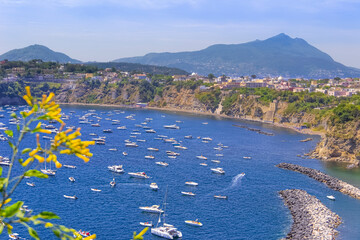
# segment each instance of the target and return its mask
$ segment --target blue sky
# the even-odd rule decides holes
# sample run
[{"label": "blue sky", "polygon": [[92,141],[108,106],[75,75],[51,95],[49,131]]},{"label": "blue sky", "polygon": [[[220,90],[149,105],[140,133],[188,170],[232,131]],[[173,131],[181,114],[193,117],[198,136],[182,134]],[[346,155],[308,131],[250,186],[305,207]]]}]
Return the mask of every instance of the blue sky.
[{"label": "blue sky", "polygon": [[292,37],[300,37],[321,50],[329,54],[336,60],[346,65],[360,68],[360,0],[354,0],[203,0],[0,0],[0,54],[15,48],[20,48],[33,44],[42,44],[56,51],[63,52],[71,57],[84,61],[110,61],[117,58],[143,55],[150,52],[173,52],[199,50],[213,44],[222,43],[230,44],[247,42],[257,39],[265,39],[283,32]]}]

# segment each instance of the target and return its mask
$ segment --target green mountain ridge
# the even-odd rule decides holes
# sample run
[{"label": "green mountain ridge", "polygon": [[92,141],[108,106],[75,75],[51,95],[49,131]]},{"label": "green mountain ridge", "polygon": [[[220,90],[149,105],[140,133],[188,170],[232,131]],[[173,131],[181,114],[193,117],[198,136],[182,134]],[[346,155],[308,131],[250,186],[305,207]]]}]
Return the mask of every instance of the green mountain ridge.
[{"label": "green mountain ridge", "polygon": [[81,61],[74,59],[71,58],[65,54],[64,53],[56,52],[52,50],[45,46],[36,44],[24,48],[11,50],[1,55],[0,56],[0,60],[4,60],[6,59],[10,61],[28,61],[36,59],[39,59],[45,62],[49,62],[70,63],[81,63]]},{"label": "green mountain ridge", "polygon": [[292,38],[283,33],[265,40],[257,40],[250,42],[239,44],[217,44],[198,51],[171,53],[167,52],[163,53],[150,53],[143,56],[117,59],[115,62],[125,62],[147,64],[181,68],[189,72],[195,72],[205,75],[212,72],[216,75],[248,75],[267,76],[304,77],[310,78],[343,77],[354,77],[360,75],[360,70],[355,68],[347,67],[335,61],[327,54],[312,46],[304,40],[300,38]]}]

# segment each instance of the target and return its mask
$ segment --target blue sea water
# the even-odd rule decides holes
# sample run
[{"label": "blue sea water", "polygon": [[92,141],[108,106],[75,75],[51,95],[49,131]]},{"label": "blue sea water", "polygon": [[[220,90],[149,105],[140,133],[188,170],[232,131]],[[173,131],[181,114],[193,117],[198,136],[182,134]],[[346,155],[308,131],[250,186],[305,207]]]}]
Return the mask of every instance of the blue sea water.
[{"label": "blue sea water", "polygon": [[[81,126],[82,139],[89,140],[93,137],[88,133],[96,133],[100,136],[106,136],[106,145],[97,145],[90,147],[94,155],[88,164],[73,156],[60,156],[59,161],[64,164],[77,165],[76,169],[60,168],[54,178],[30,180],[37,184],[33,188],[26,185],[27,178],[22,182],[14,196],[14,200],[21,199],[36,213],[46,210],[56,212],[61,218],[57,223],[96,233],[99,239],[131,239],[133,231],[140,232],[143,228],[138,222],[150,221],[157,222],[157,215],[141,212],[138,207],[162,204],[166,190],[168,186],[166,222],[175,225],[183,234],[183,239],[225,239],[229,240],[252,239],[278,239],[285,237],[291,226],[292,220],[290,213],[279,196],[278,191],[291,188],[303,189],[314,195],[341,217],[344,223],[338,228],[340,232],[339,239],[360,239],[360,201],[329,189],[325,185],[298,173],[276,168],[275,165],[281,162],[287,162],[318,169],[345,180],[360,187],[359,175],[357,171],[345,171],[337,166],[326,165],[316,159],[304,159],[296,156],[308,152],[315,147],[319,137],[299,134],[293,131],[265,124],[245,122],[230,119],[146,110],[120,109],[126,113],[115,112],[116,108],[73,106],[65,106],[62,111],[70,116],[67,125]],[[79,117],[89,112],[93,108],[101,119],[101,127],[93,127],[89,124],[79,124]],[[177,150],[169,143],[154,139],[158,135],[165,135],[180,141],[189,150]],[[136,128],[142,133],[136,137],[147,142],[138,142],[139,148],[125,148],[124,139],[137,140],[129,135]],[[235,127],[231,124],[239,124],[257,128],[267,132],[272,132],[276,136],[266,136],[241,128]],[[157,131],[157,134],[145,133],[144,129],[134,126],[143,122],[147,118],[152,118],[148,125]],[[152,178],[148,180],[130,178],[127,173],[145,171]],[[125,170],[125,174],[112,174],[106,166],[122,164]],[[49,230],[39,227],[38,231],[41,239],[56,239]],[[196,219],[203,223],[203,227],[191,227],[183,221]],[[6,143],[0,143],[0,155],[9,156],[10,152]],[[221,167],[226,171],[226,175],[218,175],[211,172],[211,167]],[[175,159],[167,158],[166,150],[178,151],[181,155]],[[16,231],[23,237],[29,238],[25,228],[16,225]],[[175,124],[180,125],[180,130],[166,129],[162,125]],[[148,185],[155,181],[161,189],[156,192],[151,190]],[[227,195],[229,200],[213,199],[214,194]],[[183,196],[180,191],[190,191],[196,193],[195,197]],[[194,181],[200,184],[196,187],[185,186],[185,181]],[[210,137],[214,140],[206,144],[196,137]],[[214,149],[219,142],[229,147],[220,151]],[[33,136],[25,138],[24,145],[33,143],[35,138]],[[156,165],[155,161],[166,161],[170,166],[164,167]],[[160,239],[149,232],[145,234],[145,239]],[[64,199],[64,195],[77,195],[77,200]],[[311,136],[315,140],[304,143],[298,141]],[[109,182],[116,178],[117,186],[110,189]],[[207,162],[197,159],[198,154],[208,157]],[[120,120],[120,125],[113,125],[106,118],[113,120]],[[159,148],[159,152],[148,152],[147,147]],[[337,201],[329,201],[325,195],[334,195]],[[144,159],[144,155],[155,155],[155,160]],[[126,125],[128,130],[117,130],[116,127]],[[102,129],[113,129],[113,133],[103,133]],[[72,184],[68,179],[72,175],[77,181]],[[103,192],[92,192],[91,188],[100,188]],[[129,114],[134,114],[134,120],[126,119]],[[185,135],[193,135],[194,139],[184,139]],[[93,117],[88,117],[94,124],[98,120]],[[116,152],[109,151],[109,148],[118,148]],[[200,166],[200,162],[206,162],[208,166]],[[0,122],[7,123],[7,118],[2,118]],[[216,153],[222,153],[224,157],[217,157]],[[127,152],[129,156],[122,156],[123,151]],[[213,164],[214,159],[222,161]],[[42,145],[48,140],[41,139]],[[0,239],[8,239],[3,234]],[[248,155],[252,159],[243,159]],[[241,177],[243,171],[246,175]]]}]

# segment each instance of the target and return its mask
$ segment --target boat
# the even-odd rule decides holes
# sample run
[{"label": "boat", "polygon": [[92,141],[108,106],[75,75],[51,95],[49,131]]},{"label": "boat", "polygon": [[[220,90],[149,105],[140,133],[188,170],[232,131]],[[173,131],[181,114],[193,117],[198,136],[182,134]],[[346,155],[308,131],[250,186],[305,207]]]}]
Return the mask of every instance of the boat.
[{"label": "boat", "polygon": [[207,125],[209,123],[207,122],[202,122],[203,125]]},{"label": "boat", "polygon": [[153,129],[149,129],[149,130],[144,131],[147,133],[155,133],[157,132]]},{"label": "boat", "polygon": [[110,148],[109,151],[119,151],[115,148]]},{"label": "boat", "polygon": [[164,211],[159,208],[161,206],[157,205],[154,205],[150,207],[139,207],[139,210],[140,208],[143,212],[154,213],[163,213]]},{"label": "boat", "polygon": [[106,133],[112,133],[112,130],[110,129],[104,129],[103,132]]},{"label": "boat", "polygon": [[214,173],[221,174],[225,174],[225,172],[222,168],[218,167],[219,168],[211,168],[211,171]]},{"label": "boat", "polygon": [[207,141],[212,141],[213,139],[209,137],[203,137],[202,140]]},{"label": "boat", "polygon": [[164,125],[163,127],[167,129],[180,129],[180,127],[175,124],[171,125]]},{"label": "boat", "polygon": [[188,135],[183,138],[187,139],[192,139],[193,138],[192,135]]},{"label": "boat", "polygon": [[200,227],[204,225],[200,222],[199,223],[197,218],[195,221],[191,220],[186,220],[185,223],[189,225],[194,226]]},{"label": "boat", "polygon": [[159,188],[157,184],[155,183],[151,183],[150,186],[151,189],[155,191],[157,191]]},{"label": "boat", "polygon": [[68,179],[70,180],[68,181],[75,182],[75,178],[73,177],[69,177]]},{"label": "boat", "polygon": [[[164,202],[164,211],[163,215],[162,213],[159,214],[159,218],[157,224],[155,228],[151,228],[151,232],[152,234],[163,238],[170,239],[182,238],[182,234],[181,231],[179,231],[172,225],[166,223],[165,220],[166,205],[167,189],[166,192]],[[161,221],[161,217],[163,217],[163,224],[162,226],[160,225]]]},{"label": "boat", "polygon": [[0,165],[6,166],[10,166],[11,164],[12,163],[8,160],[0,160]]},{"label": "boat", "polygon": [[35,187],[35,183],[26,182],[27,185],[31,187]]},{"label": "boat", "polygon": [[220,161],[218,160],[210,160],[215,163],[220,163]]},{"label": "boat", "polygon": [[99,136],[95,133],[91,133],[88,135],[93,136]]},{"label": "boat", "polygon": [[126,126],[121,126],[116,128],[119,130],[126,130],[127,129]]},{"label": "boat", "polygon": [[77,198],[74,194],[74,196],[63,195],[64,197],[68,199],[72,199],[76,200]]},{"label": "boat", "polygon": [[190,192],[184,192],[182,191],[181,193],[186,196],[194,196],[197,194]]},{"label": "boat", "polygon": [[111,165],[113,166],[108,166],[108,169],[113,172],[118,173],[122,173],[124,172],[123,165]]},{"label": "boat", "polygon": [[114,177],[113,179],[110,183],[111,188],[112,187],[115,187],[116,186],[116,182]]},{"label": "boat", "polygon": [[154,159],[155,157],[151,155],[149,155],[144,157],[147,159]]},{"label": "boat", "polygon": [[185,181],[185,185],[194,186],[198,186],[198,183],[196,182],[191,181],[187,181],[186,183]]},{"label": "boat", "polygon": [[214,198],[221,199],[226,199],[227,201],[228,197],[229,196],[219,195],[214,195]]},{"label": "boat", "polygon": [[201,166],[208,166],[208,164],[204,163],[200,163]]},{"label": "boat", "polygon": [[147,150],[152,151],[159,151],[159,149],[150,147],[148,148],[147,149]]},{"label": "boat", "polygon": [[138,146],[135,142],[131,142],[129,143],[125,143],[125,146],[128,147],[138,147]]},{"label": "boat", "polygon": [[13,233],[8,235],[10,239],[11,239],[17,240],[22,239],[20,238],[18,233]]},{"label": "boat", "polygon": [[96,144],[99,145],[105,145],[105,140],[99,140],[95,141]]},{"label": "boat", "polygon": [[246,156],[244,156],[243,159],[252,159],[252,157]]},{"label": "boat", "polygon": [[198,156],[195,157],[202,160],[207,160],[207,157],[206,157],[202,155]]},{"label": "boat", "polygon": [[334,201],[336,198],[332,195],[328,195],[327,198]]},{"label": "boat", "polygon": [[167,155],[174,156],[179,156],[180,154],[181,153],[177,153],[172,151],[166,151]]},{"label": "boat", "polygon": [[[91,236],[90,232],[80,230],[78,231],[77,232],[77,233],[84,237],[86,237]],[[76,237],[75,234],[74,237]]]},{"label": "boat", "polygon": [[140,225],[147,227],[153,227],[153,226],[152,222],[140,222]]},{"label": "boat", "polygon": [[55,176],[56,172],[54,170],[48,169],[41,169],[41,172],[49,176]]},{"label": "boat", "polygon": [[96,124],[91,124],[92,127],[100,127],[100,124],[98,123],[94,123]]},{"label": "boat", "polygon": [[167,167],[169,164],[165,162],[154,162],[158,165]]},{"label": "boat", "polygon": [[168,158],[175,159],[176,159],[176,156],[174,156],[168,155]]},{"label": "boat", "polygon": [[64,167],[74,169],[76,168],[76,166],[70,165],[63,165]]},{"label": "boat", "polygon": [[127,156],[129,154],[126,152],[121,153],[125,156]]},{"label": "boat", "polygon": [[186,147],[179,145],[175,145],[174,148],[185,150],[187,150],[187,147]]},{"label": "boat", "polygon": [[101,192],[102,190],[94,188],[91,188],[92,191],[97,192]]},{"label": "boat", "polygon": [[223,154],[216,154],[217,157],[223,157]]},{"label": "boat", "polygon": [[145,172],[135,172],[137,173],[129,172],[131,173],[127,173],[131,176],[129,177],[140,178],[147,179],[151,177],[147,176]]}]

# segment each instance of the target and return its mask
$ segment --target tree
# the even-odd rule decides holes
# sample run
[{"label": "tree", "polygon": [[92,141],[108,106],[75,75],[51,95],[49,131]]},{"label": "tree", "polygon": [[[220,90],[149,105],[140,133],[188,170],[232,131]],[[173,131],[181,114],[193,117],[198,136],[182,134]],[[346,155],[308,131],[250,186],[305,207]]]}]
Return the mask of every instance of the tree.
[{"label": "tree", "polygon": [[251,78],[254,79],[258,76],[255,75],[251,75]]},{"label": "tree", "polygon": [[214,74],[210,73],[209,75],[208,73],[208,77],[211,82],[215,77]]}]

